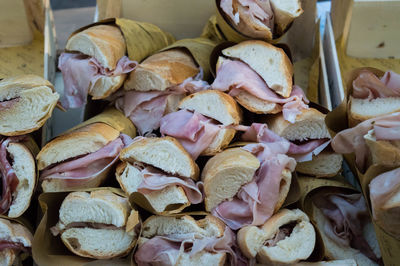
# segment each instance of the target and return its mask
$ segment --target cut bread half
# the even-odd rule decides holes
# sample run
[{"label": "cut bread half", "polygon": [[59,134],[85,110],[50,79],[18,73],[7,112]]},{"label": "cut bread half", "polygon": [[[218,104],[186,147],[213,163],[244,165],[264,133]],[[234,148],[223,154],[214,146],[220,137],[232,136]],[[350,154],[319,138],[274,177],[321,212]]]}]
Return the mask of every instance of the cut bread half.
[{"label": "cut bread half", "polygon": [[123,75],[113,76],[101,76],[97,79],[95,83],[89,90],[88,94],[91,95],[93,100],[103,99],[106,98],[119,89],[122,85],[126,79],[127,75],[128,74],[121,74]]},{"label": "cut bread half", "polygon": [[174,85],[181,84],[185,79],[196,76],[199,72],[199,68],[190,53],[182,49],[173,49],[161,52],[160,52],[153,55],[144,60],[134,71],[130,73],[128,80],[124,83],[124,90],[151,91],[163,91]]},{"label": "cut bread half", "polygon": [[377,141],[375,135],[371,129],[364,137],[366,143],[370,151],[371,156],[372,160],[372,164],[378,164],[390,167],[395,167],[400,166],[400,141],[389,141],[381,140]]},{"label": "cut bread half", "polygon": [[190,155],[177,140],[171,137],[151,138],[139,137],[130,145],[121,151],[120,158],[122,161],[131,163],[140,162],[152,166],[170,174],[191,178],[197,181],[199,174],[199,168]]},{"label": "cut bread half", "polygon": [[[314,250],[316,239],[315,231],[306,214],[298,209],[292,210],[282,209],[268,220],[265,224],[260,227],[252,226],[247,226],[239,230],[238,235],[238,244],[243,254],[248,258],[257,258],[257,262],[267,265],[292,265],[300,261],[308,258]],[[284,234],[280,237],[276,238],[277,234]]]},{"label": "cut bread half", "polygon": [[349,107],[348,119],[349,117],[349,127],[353,127],[362,122],[371,118],[388,114],[394,113],[400,111],[400,97],[396,97],[378,98],[370,100],[366,99],[361,99],[353,98],[351,95],[348,103]]},{"label": "cut bread half", "polygon": [[[166,211],[169,206],[174,206],[174,210],[168,210],[168,213],[178,213],[191,204],[182,188],[178,186],[168,186],[166,188],[146,194],[141,194],[145,197],[157,214],[161,214]],[[144,177],[142,173],[136,166],[126,162],[123,162],[117,166],[116,174],[116,178],[120,185],[127,195],[131,195],[132,193],[137,192],[139,186],[142,182]]]},{"label": "cut bread half", "polygon": [[241,91],[238,95],[234,96],[234,97],[239,104],[248,110],[253,113],[260,114],[276,114],[281,112],[282,110],[282,106],[276,103],[269,102],[261,99],[245,91]]},{"label": "cut bread half", "polygon": [[278,94],[286,98],[290,96],[292,89],[293,66],[285,52],[283,50],[263,41],[253,40],[242,42],[234,46],[227,48],[222,51],[222,54],[227,57],[238,59],[245,63],[261,76],[269,87]]},{"label": "cut bread half", "polygon": [[41,150],[37,156],[37,161],[39,170],[42,170],[51,165],[57,163],[82,155],[85,155],[97,151],[112,141],[119,137],[120,133],[119,131],[108,125],[103,123],[93,123],[62,135],[47,143]]},{"label": "cut bread half", "polygon": [[55,92],[52,84],[46,80],[38,76],[32,75],[23,75],[4,79],[0,81],[0,135],[11,136],[21,135],[33,132],[43,126],[45,122],[49,119],[57,103],[59,96],[57,92]]},{"label": "cut bread half", "polygon": [[313,157],[312,161],[298,162],[296,166],[296,171],[306,175],[309,175],[317,177],[332,177],[338,174],[342,167],[343,155],[328,151],[324,151],[319,154]]},{"label": "cut bread half", "polygon": [[122,33],[118,27],[109,25],[97,25],[84,30],[71,36],[66,45],[66,50],[71,51],[76,51],[89,56],[93,57],[99,61],[102,66],[111,70],[115,69],[120,58],[124,56],[126,52],[126,45]]},{"label": "cut bread half", "polygon": [[[192,94],[186,97],[180,102],[179,107],[181,109],[185,109],[196,112],[213,119],[226,126],[231,125],[236,125],[240,124],[242,117],[241,110],[233,98],[227,94],[216,90],[206,90]],[[229,145],[229,144],[234,137],[236,130],[231,128],[222,128],[207,149],[202,152],[202,155],[209,156],[214,155],[222,150]]]},{"label": "cut bread half", "polygon": [[15,172],[19,182],[15,190],[12,195],[13,200],[6,216],[14,218],[21,216],[28,208],[30,204],[32,195],[35,187],[36,181],[36,172],[35,161],[31,152],[26,146],[20,143],[10,143],[7,147],[7,151],[12,160],[12,167]]},{"label": "cut bread half", "polygon": [[291,23],[292,23],[294,19],[300,16],[303,12],[300,1],[298,0],[288,0],[284,1],[278,0],[271,0],[270,2],[273,10],[276,27],[277,32],[275,33],[279,36],[283,34]]}]

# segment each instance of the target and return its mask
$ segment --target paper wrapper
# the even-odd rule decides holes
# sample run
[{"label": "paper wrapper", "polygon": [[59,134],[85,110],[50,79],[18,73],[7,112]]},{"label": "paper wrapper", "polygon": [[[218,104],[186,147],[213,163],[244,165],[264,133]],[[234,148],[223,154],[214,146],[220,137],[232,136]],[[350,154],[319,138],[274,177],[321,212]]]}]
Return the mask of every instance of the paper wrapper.
[{"label": "paper wrapper", "polygon": [[[105,265],[131,265],[132,253],[125,258],[106,260],[97,260],[78,256],[69,251],[66,246],[62,242],[60,236],[55,237],[51,234],[50,229],[51,227],[56,225],[59,219],[59,210],[63,200],[70,193],[64,192],[59,192],[55,193],[44,193],[40,195],[39,202],[43,215],[34,235],[32,252],[34,260],[37,264],[42,266],[51,265],[68,265],[72,266]],[[108,190],[120,196],[125,197],[125,194],[119,188],[104,188],[85,189],[76,191],[85,191],[89,192],[102,189]],[[135,225],[130,224],[130,229],[140,223],[140,219],[136,219],[138,213],[134,211],[128,219],[132,222],[136,222]]]},{"label": "paper wrapper", "polygon": [[163,51],[175,48],[183,48],[189,51],[198,65],[203,69],[204,73],[203,80],[208,80],[211,78],[210,65],[210,58],[211,54],[217,43],[209,39],[200,37],[199,38],[189,39],[185,39],[179,40],[167,47],[161,50]]},{"label": "paper wrapper", "polygon": [[217,43],[223,42],[227,40],[221,31],[217,23],[217,20],[216,15],[212,15],[214,16],[211,16],[204,27],[202,32],[201,37],[207,38]]},{"label": "paper wrapper", "polygon": [[158,27],[150,23],[140,22],[122,18],[114,18],[112,19],[106,19],[99,22],[94,23],[81,28],[72,33],[70,37],[88,28],[98,25],[115,25],[119,27],[122,32],[126,42],[127,50],[128,57],[132,60],[138,61],[139,62],[161,49],[173,43],[175,39],[171,34],[163,31]]}]

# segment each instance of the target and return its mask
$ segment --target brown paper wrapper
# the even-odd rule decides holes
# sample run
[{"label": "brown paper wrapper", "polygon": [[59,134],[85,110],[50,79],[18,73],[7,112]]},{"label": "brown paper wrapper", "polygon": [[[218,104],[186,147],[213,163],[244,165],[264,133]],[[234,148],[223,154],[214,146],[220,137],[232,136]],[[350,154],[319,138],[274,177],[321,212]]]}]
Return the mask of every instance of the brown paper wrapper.
[{"label": "brown paper wrapper", "polygon": [[129,197],[130,204],[133,206],[139,206],[149,212],[156,215],[161,215],[166,216],[175,215],[180,212],[185,208],[191,205],[189,204],[171,204],[166,207],[164,211],[160,212],[156,211],[151,204],[144,195],[139,192],[133,192]]},{"label": "brown paper wrapper", "polygon": [[203,80],[209,80],[211,77],[210,66],[209,59],[212,52],[217,43],[207,38],[199,37],[200,38],[189,39],[185,39],[179,40],[163,49],[161,50],[163,51],[175,48],[183,48],[189,51],[198,65],[203,69],[204,73]]},{"label": "brown paper wrapper", "polygon": [[217,43],[223,42],[227,40],[221,31],[217,23],[217,20],[216,15],[212,15],[214,16],[211,16],[204,27],[202,32],[201,37],[207,38]]},{"label": "brown paper wrapper", "polygon": [[98,25],[115,25],[119,27],[124,36],[127,48],[127,53],[129,58],[139,62],[161,49],[173,43],[176,39],[169,33],[165,32],[158,27],[150,23],[140,22],[122,18],[113,18],[111,19],[106,19],[83,27],[72,33],[70,37],[88,28]]},{"label": "brown paper wrapper", "polygon": [[[59,192],[55,193],[42,193],[39,198],[39,203],[43,213],[43,215],[34,235],[32,252],[35,262],[39,265],[69,265],[73,266],[104,265],[131,265],[131,254],[124,258],[105,260],[97,260],[78,256],[69,251],[62,242],[60,236],[55,237],[51,234],[50,229],[52,226],[56,225],[59,219],[59,209],[64,199],[69,193],[67,192]],[[114,188],[106,188],[99,188],[76,190],[79,191],[85,191],[89,192],[95,190],[106,189],[120,196],[126,197],[122,190]],[[139,218],[137,221],[140,222]]]}]

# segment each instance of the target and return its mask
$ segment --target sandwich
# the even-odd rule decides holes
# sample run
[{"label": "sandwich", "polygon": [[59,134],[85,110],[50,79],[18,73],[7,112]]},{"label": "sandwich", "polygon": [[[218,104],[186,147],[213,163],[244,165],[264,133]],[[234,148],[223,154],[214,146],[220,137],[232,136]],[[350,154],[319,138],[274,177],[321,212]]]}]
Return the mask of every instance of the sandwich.
[{"label": "sandwich", "polygon": [[369,195],[371,203],[371,207],[374,220],[380,226],[387,232],[399,240],[400,238],[400,168],[396,168],[396,169],[383,173],[375,177],[369,184]]},{"label": "sandwich", "polygon": [[314,249],[316,241],[316,235],[315,230],[307,215],[298,209],[291,210],[287,209],[283,209],[275,214],[262,225],[258,227],[256,226],[247,226],[240,229],[237,236],[238,244],[243,254],[250,259],[256,259],[258,263],[265,265],[292,265],[297,264],[301,260],[306,260],[312,253]]},{"label": "sandwich", "polygon": [[160,130],[161,134],[170,136],[176,138],[190,154],[195,161],[199,155],[214,155],[224,149],[230,143],[234,136],[236,131],[233,127],[238,125],[241,121],[241,111],[235,100],[227,94],[216,90],[207,90],[188,95],[179,104],[180,110],[168,114],[161,119],[160,126]]},{"label": "sandwich", "polygon": [[[37,165],[40,172],[40,178],[41,186],[44,192],[68,191],[85,188],[92,188],[101,185],[111,171],[112,167],[118,160],[120,151],[131,142],[130,136],[123,134],[118,130],[106,123],[100,122],[95,122],[77,128],[61,135],[46,144],[41,150],[37,156]],[[121,114],[122,118],[125,118],[122,113]]]},{"label": "sandwich", "polygon": [[134,196],[133,202],[153,213],[158,214],[178,213],[186,207],[192,204],[197,204],[203,201],[203,197],[199,185],[194,182],[198,180],[199,174],[199,168],[189,154],[178,141],[170,137],[156,138],[136,137],[131,145],[121,151],[120,158],[122,162],[117,168],[116,173],[116,177],[122,189],[129,195]]},{"label": "sandwich", "polygon": [[352,127],[363,121],[379,116],[388,114],[400,111],[400,75],[392,71],[388,71],[380,78],[370,71],[364,68],[352,82],[352,91],[350,95],[348,104],[349,106],[349,125]]},{"label": "sandwich", "polygon": [[309,102],[305,97],[301,88],[292,85],[293,67],[288,57],[283,50],[263,41],[252,40],[242,42],[234,46],[222,50],[222,56],[219,57],[217,64],[216,78],[211,85],[212,89],[220,90],[229,93],[238,103],[251,112],[259,114],[274,114],[283,112],[285,119],[292,122],[300,111],[309,107],[305,104]]},{"label": "sandwich", "polygon": [[290,143],[290,148],[287,155],[295,158],[298,163],[296,167],[296,171],[308,175],[319,177],[331,177],[336,175],[341,169],[343,159],[341,154],[334,153],[330,146],[330,135],[324,121],[326,115],[313,108],[302,109],[293,124],[287,121],[282,114],[278,114],[266,119],[269,129],[281,137],[287,139]]},{"label": "sandwich", "polygon": [[301,262],[296,264],[296,265],[301,266],[308,266],[306,265],[313,266],[357,266],[357,264],[355,260],[353,259],[346,259],[344,260],[332,260],[328,261],[310,262]]},{"label": "sandwich", "polygon": [[234,250],[236,240],[234,233],[219,220],[211,215],[206,215],[202,220],[196,220],[192,217],[188,215],[176,216],[178,217],[164,216],[150,216],[143,224],[143,228],[141,236],[138,241],[138,247],[135,256],[135,260],[138,266],[149,265],[198,265],[202,264],[213,265],[228,265],[228,261],[232,265],[238,265],[239,257]]},{"label": "sandwich", "polygon": [[24,254],[30,254],[32,245],[33,237],[31,232],[23,225],[17,222],[16,222],[2,218],[0,218],[0,264],[5,266],[18,265],[22,265],[22,258]]},{"label": "sandwich", "polygon": [[130,75],[124,86],[124,90],[116,101],[116,107],[125,113],[137,127],[140,135],[144,135],[153,131],[159,128],[161,119],[163,115],[176,111],[179,101],[188,94],[203,89],[208,88],[208,84],[201,80],[203,75],[201,68],[199,67],[193,57],[186,49],[180,48],[175,48],[154,54],[143,61]]},{"label": "sandwich", "polygon": [[53,110],[57,104],[59,97],[58,93],[56,93],[52,84],[46,80],[38,76],[32,75],[23,75],[14,77],[6,78],[0,81],[0,135],[9,136],[15,136],[30,133],[42,127],[46,121],[50,118]]},{"label": "sandwich", "polygon": [[223,221],[232,229],[236,230],[248,225],[260,225],[265,223],[272,215],[278,211],[283,204],[289,191],[292,176],[296,163],[294,159],[284,155],[290,147],[288,143],[278,141],[271,143],[264,143],[250,144],[240,148],[231,148],[223,151],[208,160],[202,172],[202,181],[204,182],[205,204],[205,209]]},{"label": "sandwich", "polygon": [[353,194],[337,192],[335,193],[330,190],[321,190],[311,197],[312,205],[310,216],[314,221],[320,232],[325,248],[325,257],[332,260],[354,259],[358,265],[377,265],[381,263],[379,247],[367,208],[363,197],[361,193],[353,193]]},{"label": "sandwich", "polygon": [[71,36],[66,45],[66,51],[60,55],[59,59],[58,68],[62,71],[64,82],[64,97],[61,102],[65,108],[78,108],[82,106],[86,103],[87,95],[91,95],[93,99],[104,99],[120,88],[125,80],[128,73],[135,69],[137,63],[131,60],[125,55],[127,49],[124,37],[118,26],[108,25],[97,25],[88,28]]},{"label": "sandwich", "polygon": [[21,216],[29,207],[36,183],[36,169],[34,157],[27,143],[28,141],[32,142],[34,141],[27,136],[0,138],[0,174],[2,185],[2,190],[0,204],[0,214],[6,215],[9,217],[15,218]]},{"label": "sandwich", "polygon": [[300,0],[259,0],[261,1],[251,0],[247,1],[243,0],[219,0],[217,3],[231,26],[240,33],[250,38],[270,40],[278,38],[287,30],[295,18],[299,17],[303,12],[301,5]]},{"label": "sandwich", "polygon": [[59,235],[63,243],[70,251],[79,256],[96,259],[108,259],[125,256],[130,252],[136,243],[138,237],[137,228],[128,231],[129,218],[138,216],[137,211],[131,209],[127,198],[119,196],[108,190],[103,189],[90,192],[73,192],[68,194],[63,201],[59,210],[59,220],[57,224],[49,230],[55,236]]},{"label": "sandwich", "polygon": [[338,153],[346,154],[355,153],[355,162],[359,171],[363,172],[372,164],[378,164],[391,167],[400,166],[400,112],[398,112],[369,119],[360,123],[355,127],[346,129],[338,133],[333,139],[331,144],[333,149]]}]

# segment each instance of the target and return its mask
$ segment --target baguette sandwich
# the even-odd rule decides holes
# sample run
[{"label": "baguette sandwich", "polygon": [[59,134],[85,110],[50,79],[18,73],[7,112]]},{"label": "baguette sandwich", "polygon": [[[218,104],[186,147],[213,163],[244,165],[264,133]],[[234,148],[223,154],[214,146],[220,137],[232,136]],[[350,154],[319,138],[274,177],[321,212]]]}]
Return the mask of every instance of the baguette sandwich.
[{"label": "baguette sandwich", "polygon": [[131,72],[136,67],[137,63],[131,60],[125,55],[127,50],[125,40],[120,30],[117,26],[109,25],[95,25],[71,36],[66,45],[66,52],[62,53],[60,57],[58,66],[63,75],[65,95],[62,101],[63,106],[67,108],[77,108],[82,106],[86,103],[87,95],[91,95],[93,99],[104,99],[120,88],[127,77],[127,73]]},{"label": "baguette sandwich", "polygon": [[138,266],[151,265],[227,265],[228,261],[233,265],[237,265],[238,257],[233,248],[235,244],[235,234],[218,219],[208,214],[204,219],[196,220],[190,216],[185,215],[180,217],[156,216],[152,216],[144,222],[142,234],[138,241],[138,248],[135,254],[135,260]]},{"label": "baguette sandwich", "polygon": [[30,254],[33,238],[32,234],[26,227],[19,223],[2,218],[0,218],[0,265],[6,266],[17,265],[22,265],[22,254]]},{"label": "baguette sandwich", "polygon": [[297,263],[301,260],[305,260],[310,256],[314,249],[316,241],[316,234],[313,225],[311,224],[307,215],[298,209],[293,210],[283,209],[266,221],[266,223],[259,227],[255,226],[247,226],[240,229],[238,233],[238,244],[243,254],[250,259],[256,259],[258,263],[265,265],[293,265]]},{"label": "baguette sandwich", "polygon": [[365,70],[361,70],[357,77],[352,82],[352,92],[349,98],[348,106],[349,104],[349,126],[352,127],[363,121],[376,117],[400,111],[400,75],[392,71],[388,71],[380,78],[372,72],[366,69]]},{"label": "baguette sandwich", "polygon": [[234,137],[236,130],[229,126],[237,126],[241,121],[241,110],[233,98],[227,94],[216,90],[207,90],[188,95],[179,104],[180,111],[170,113],[161,119],[160,127],[160,131],[163,135],[167,135],[176,138],[191,155],[194,160],[200,155],[214,155],[226,147]]},{"label": "baguette sandwich", "polygon": [[231,228],[235,230],[243,227],[247,225],[260,225],[266,222],[272,215],[278,211],[283,204],[289,191],[292,175],[296,164],[295,160],[285,155],[288,149],[287,143],[279,142],[266,144],[260,143],[247,145],[241,148],[233,148],[225,150],[211,158],[206,164],[202,172],[202,181],[204,182],[205,204],[205,209],[222,220]]},{"label": "baguette sandwich", "polygon": [[129,253],[134,246],[138,237],[137,230],[126,230],[130,215],[137,215],[136,211],[131,209],[126,198],[119,196],[108,190],[103,189],[90,192],[73,192],[67,195],[63,201],[59,211],[59,220],[57,224],[49,230],[55,236],[60,235],[61,240],[70,251],[79,256],[97,259],[108,259],[125,256]]},{"label": "baguette sandwich", "polygon": [[112,167],[118,160],[120,151],[131,141],[129,136],[122,134],[116,129],[105,123],[99,122],[83,126],[59,136],[48,143],[44,146],[37,156],[37,164],[40,171],[40,179],[42,188],[44,192],[68,191],[81,188],[90,188],[99,186],[107,177]]},{"label": "baguette sandwich", "polygon": [[29,207],[35,186],[36,182],[36,169],[34,156],[29,148],[25,145],[25,141],[34,141],[26,136],[19,136],[17,137],[0,138],[0,174],[2,185],[2,190],[0,204],[0,214],[3,214],[13,218],[21,216]]},{"label": "baguette sandwich", "polygon": [[[136,196],[134,202],[140,206],[156,214],[177,213],[189,205],[201,203],[203,199],[202,193],[196,183],[199,175],[199,168],[190,156],[178,141],[171,137],[153,138],[137,137],[130,146],[121,151],[120,158],[122,162],[117,168],[116,177],[122,189],[129,195],[133,194]],[[148,202],[148,205],[143,203]]]},{"label": "baguette sandwich", "polygon": [[259,1],[255,0],[221,0],[216,2],[222,10],[226,18],[229,22],[231,26],[244,35],[251,38],[270,40],[278,38],[288,29],[294,19],[300,16],[303,12],[301,5],[300,0],[263,0]]},{"label": "baguette sandwich", "polygon": [[325,248],[325,256],[329,259],[339,260],[348,259],[354,259],[358,265],[377,265],[381,263],[379,247],[366,205],[362,194],[358,193],[353,194],[339,193],[333,193],[326,190],[322,190],[311,198],[313,204],[310,215],[319,229]]},{"label": "baguette sandwich", "polygon": [[30,133],[38,129],[43,126],[45,122],[49,119],[58,101],[59,97],[58,93],[55,92],[52,84],[46,80],[38,76],[32,75],[25,75],[2,79],[0,82],[0,135],[9,136],[15,136]]},{"label": "baguette sandwich", "polygon": [[177,110],[179,101],[188,94],[208,87],[207,82],[202,81],[202,71],[190,53],[181,47],[157,53],[144,60],[130,75],[124,86],[125,91],[121,92],[121,96],[116,101],[116,107],[125,113],[137,127],[140,135],[143,135],[159,128],[162,116],[169,113]]},{"label": "baguette sandwich", "polygon": [[282,114],[278,114],[266,120],[269,129],[276,133],[278,135],[290,141],[290,148],[288,152],[288,155],[295,158],[298,163],[295,170],[301,173],[318,177],[331,177],[336,175],[341,169],[343,159],[341,154],[338,154],[332,151],[330,147],[330,135],[325,124],[325,115],[314,108],[302,109],[293,124],[287,121]]},{"label": "baguette sandwich", "polygon": [[229,93],[238,103],[251,112],[259,114],[275,114],[283,111],[285,118],[290,121],[294,119],[299,110],[307,108],[305,96],[301,88],[292,85],[293,67],[288,57],[283,50],[263,41],[252,40],[242,42],[234,46],[222,50],[222,56],[218,58],[216,78],[211,86],[214,89],[223,91]]}]

